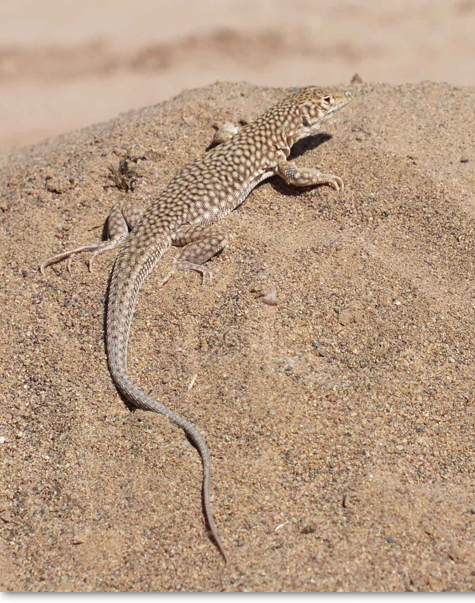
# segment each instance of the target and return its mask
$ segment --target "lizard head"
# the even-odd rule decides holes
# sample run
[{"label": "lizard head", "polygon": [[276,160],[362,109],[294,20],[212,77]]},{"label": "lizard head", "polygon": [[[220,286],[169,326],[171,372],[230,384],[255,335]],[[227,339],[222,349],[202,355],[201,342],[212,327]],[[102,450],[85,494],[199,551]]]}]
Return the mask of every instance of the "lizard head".
[{"label": "lizard head", "polygon": [[350,99],[350,92],[330,92],[324,89],[316,87],[301,88],[292,98],[292,104],[296,109],[299,116],[299,122],[294,137],[294,142],[308,136],[315,134],[320,128],[321,124],[332,117],[334,113],[346,105]]}]

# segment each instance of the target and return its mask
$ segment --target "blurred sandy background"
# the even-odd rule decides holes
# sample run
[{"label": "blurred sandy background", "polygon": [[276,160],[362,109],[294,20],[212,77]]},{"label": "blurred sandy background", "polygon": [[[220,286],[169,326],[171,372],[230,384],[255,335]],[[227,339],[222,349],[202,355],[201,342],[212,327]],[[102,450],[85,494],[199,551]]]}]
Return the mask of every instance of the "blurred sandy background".
[{"label": "blurred sandy background", "polygon": [[25,145],[71,130],[109,119],[127,110],[157,103],[185,89],[205,85],[219,80],[246,81],[260,85],[283,86],[348,82],[357,71],[365,81],[385,81],[394,84],[426,80],[443,81],[458,85],[475,85],[475,0],[399,0],[389,3],[373,0],[199,0],[81,0],[1,0],[0,6],[0,149]]}]

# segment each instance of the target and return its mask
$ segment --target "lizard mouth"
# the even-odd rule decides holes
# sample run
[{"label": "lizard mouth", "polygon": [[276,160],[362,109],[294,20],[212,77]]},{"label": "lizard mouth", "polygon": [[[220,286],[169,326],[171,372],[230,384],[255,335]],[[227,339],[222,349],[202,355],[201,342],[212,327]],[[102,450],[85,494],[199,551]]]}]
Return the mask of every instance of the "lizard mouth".
[{"label": "lizard mouth", "polygon": [[326,121],[332,118],[337,111],[338,111],[345,106],[349,101],[349,99],[343,99],[332,107],[325,116],[324,115],[321,121]]}]

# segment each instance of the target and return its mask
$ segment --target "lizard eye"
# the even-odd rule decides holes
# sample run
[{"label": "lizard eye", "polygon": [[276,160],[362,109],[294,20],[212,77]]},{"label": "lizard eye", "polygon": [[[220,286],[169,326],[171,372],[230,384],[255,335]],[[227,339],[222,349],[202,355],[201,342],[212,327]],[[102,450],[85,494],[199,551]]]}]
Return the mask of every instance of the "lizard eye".
[{"label": "lizard eye", "polygon": [[331,100],[332,100],[330,96],[329,96],[322,98],[322,102],[325,106],[329,106],[331,104]]}]

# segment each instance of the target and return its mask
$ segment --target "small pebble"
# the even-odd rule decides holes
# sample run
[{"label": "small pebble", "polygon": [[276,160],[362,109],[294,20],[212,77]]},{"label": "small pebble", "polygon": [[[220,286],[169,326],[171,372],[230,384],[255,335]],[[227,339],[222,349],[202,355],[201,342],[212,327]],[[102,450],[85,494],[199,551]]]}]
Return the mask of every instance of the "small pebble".
[{"label": "small pebble", "polygon": [[0,512],[0,520],[1,518],[3,522],[8,523],[12,521],[12,514],[10,510],[9,509],[5,509]]},{"label": "small pebble", "polygon": [[392,536],[388,536],[390,537],[387,537],[386,541],[391,544],[395,542],[395,538]]},{"label": "small pebble", "polygon": [[338,312],[338,319],[339,323],[343,326],[346,326],[352,323],[357,322],[357,318],[358,318],[357,314],[358,313],[353,310],[348,308],[346,308]]},{"label": "small pebble", "polygon": [[312,344],[319,356],[323,357],[327,357],[328,354],[327,353],[325,350],[325,349],[321,343],[317,341],[314,341]]}]

